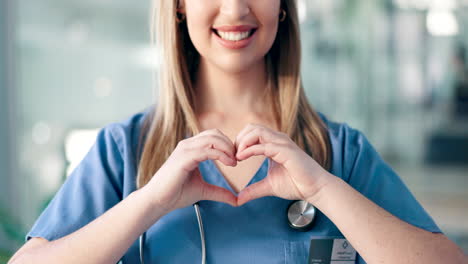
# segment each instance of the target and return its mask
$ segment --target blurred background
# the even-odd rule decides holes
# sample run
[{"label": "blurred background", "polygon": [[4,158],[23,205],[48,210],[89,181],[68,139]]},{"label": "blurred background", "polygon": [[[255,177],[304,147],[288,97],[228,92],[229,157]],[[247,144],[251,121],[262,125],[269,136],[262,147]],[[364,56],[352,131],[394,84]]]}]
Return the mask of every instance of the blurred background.
[{"label": "blurred background", "polygon": [[[468,0],[298,0],[303,44],[303,80],[309,99],[316,108],[335,121],[345,122],[364,132],[381,155],[393,167],[446,234],[468,253],[468,33]],[[6,262],[10,255],[24,243],[24,236],[72,169],[94,142],[97,130],[109,123],[123,120],[153,103],[153,73],[158,64],[149,40],[149,23],[150,1],[94,0],[0,0],[0,259],[0,263]]]}]

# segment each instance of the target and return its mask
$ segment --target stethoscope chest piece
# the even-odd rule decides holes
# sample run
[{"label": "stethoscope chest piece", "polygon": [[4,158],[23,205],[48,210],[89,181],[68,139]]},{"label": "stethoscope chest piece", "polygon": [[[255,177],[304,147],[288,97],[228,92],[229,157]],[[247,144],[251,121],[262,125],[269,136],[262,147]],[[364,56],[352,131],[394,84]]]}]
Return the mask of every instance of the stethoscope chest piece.
[{"label": "stethoscope chest piece", "polygon": [[297,200],[290,203],[287,210],[288,223],[291,228],[301,231],[307,231],[312,228],[316,213],[316,208],[311,204],[305,201],[301,200]]}]

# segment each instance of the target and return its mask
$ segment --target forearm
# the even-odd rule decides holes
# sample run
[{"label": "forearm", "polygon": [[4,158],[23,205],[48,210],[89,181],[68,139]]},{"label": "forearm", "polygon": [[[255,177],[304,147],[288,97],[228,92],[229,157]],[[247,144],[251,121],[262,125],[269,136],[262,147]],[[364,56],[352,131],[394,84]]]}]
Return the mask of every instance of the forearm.
[{"label": "forearm", "polygon": [[138,237],[161,217],[167,212],[155,209],[151,204],[143,189],[132,193],[125,199],[91,222],[87,225],[73,233],[62,238],[25,252],[17,257],[13,263],[111,263],[116,264]]},{"label": "forearm", "polygon": [[310,201],[334,223],[353,246],[368,263],[465,263],[466,259],[464,255],[455,244],[441,235],[434,234],[404,222],[383,209],[362,195],[338,177],[334,178]]}]

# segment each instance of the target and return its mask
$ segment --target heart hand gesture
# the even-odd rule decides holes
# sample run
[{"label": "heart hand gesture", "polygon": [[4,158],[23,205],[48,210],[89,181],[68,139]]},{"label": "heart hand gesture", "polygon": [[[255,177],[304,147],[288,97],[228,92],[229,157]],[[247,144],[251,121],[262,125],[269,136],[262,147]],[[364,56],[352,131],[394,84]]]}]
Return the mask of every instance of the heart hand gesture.
[{"label": "heart hand gesture", "polygon": [[[207,130],[193,137],[180,141],[175,150],[145,187],[152,195],[156,206],[164,208],[168,211],[187,206],[201,200],[210,200],[227,203],[233,206],[239,206],[249,201],[266,196],[275,196],[286,199],[311,201],[332,176],[300,148],[285,134],[257,124],[248,124],[238,135],[234,143],[218,129]],[[209,159],[219,160],[228,166],[236,166],[237,162],[256,155],[264,155],[272,160],[267,177],[261,181],[250,185],[241,191],[237,197],[226,189],[206,183],[203,179],[197,167],[200,162]]]}]

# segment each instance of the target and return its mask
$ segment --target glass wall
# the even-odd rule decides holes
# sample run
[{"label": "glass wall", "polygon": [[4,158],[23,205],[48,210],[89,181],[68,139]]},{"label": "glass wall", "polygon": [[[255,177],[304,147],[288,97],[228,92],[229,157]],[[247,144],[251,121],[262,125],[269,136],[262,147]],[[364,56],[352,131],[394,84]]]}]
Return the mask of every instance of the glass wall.
[{"label": "glass wall", "polygon": [[[301,21],[303,82],[308,96],[314,106],[333,120],[346,123],[361,130],[386,160],[394,168],[447,235],[468,252],[468,222],[459,219],[468,219],[468,125],[467,110],[468,62],[466,58],[468,15],[468,2],[460,0],[365,0],[355,1],[333,0],[298,0]],[[96,130],[111,122],[120,121],[141,110],[153,102],[153,71],[157,64],[149,39],[149,19],[150,1],[133,2],[118,0],[61,0],[16,1],[6,0],[1,12],[3,25],[0,37],[1,57],[5,63],[0,66],[1,95],[2,129],[7,136],[1,137],[0,144],[11,147],[2,149],[1,155],[10,159],[2,176],[1,197],[2,228],[0,232],[0,254],[6,255],[22,244],[22,237],[60,186],[70,168],[93,142]]]},{"label": "glass wall", "polygon": [[468,99],[467,33],[468,3],[461,1],[400,0],[396,1],[331,1],[309,0],[302,3],[307,12],[303,12],[302,32],[303,36],[303,70],[304,82],[311,102],[320,110],[339,121],[345,122],[363,131],[377,149],[398,173],[419,200],[449,236],[467,250],[468,222],[459,219],[466,219],[468,210]]}]

